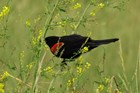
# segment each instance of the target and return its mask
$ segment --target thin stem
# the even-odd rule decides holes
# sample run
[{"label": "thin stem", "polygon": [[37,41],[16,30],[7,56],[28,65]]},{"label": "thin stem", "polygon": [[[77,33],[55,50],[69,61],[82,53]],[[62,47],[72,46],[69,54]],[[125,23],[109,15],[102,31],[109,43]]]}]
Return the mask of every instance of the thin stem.
[{"label": "thin stem", "polygon": [[54,12],[56,9],[58,5],[59,1],[60,0],[57,0],[55,5],[53,9],[48,17],[48,18],[45,23],[44,29],[44,33],[42,37],[42,39],[43,41],[49,28],[49,26],[53,18]]},{"label": "thin stem", "polygon": [[[54,81],[56,78],[56,77],[55,75],[49,85],[47,93],[50,93],[50,90]],[[56,76],[60,71],[59,69],[56,73]]]},{"label": "thin stem", "polygon": [[113,77],[117,90],[119,90],[119,86],[115,77]]},{"label": "thin stem", "polygon": [[[50,23],[51,23],[53,18],[54,12],[59,2],[59,0],[57,0],[57,1],[51,13],[47,19],[45,23],[44,30],[44,32],[42,36],[42,42],[43,42],[47,32],[49,28]],[[43,61],[46,55],[46,52],[45,52],[41,60],[38,64],[37,73],[35,79],[35,81],[33,87],[33,92],[36,93],[37,93],[38,87],[37,89],[37,85],[40,75],[41,69]]]},{"label": "thin stem", "polygon": [[138,78],[140,78],[139,76],[140,74],[139,75],[140,67],[140,42],[139,44],[138,57],[138,61],[137,62],[135,74],[136,74],[136,93],[139,93],[139,83],[137,82],[139,82]]},{"label": "thin stem", "polygon": [[46,52],[45,52],[40,62],[39,61],[37,72],[35,80],[33,87],[33,89],[34,93],[37,93],[37,86],[36,88],[40,75],[41,69],[43,62],[44,59],[46,55]]},{"label": "thin stem", "polygon": [[119,77],[122,81],[125,88],[128,93],[129,91],[129,90],[125,81],[121,76],[122,75],[118,75]]},{"label": "thin stem", "polygon": [[80,25],[80,24],[82,21],[85,14],[92,3],[93,2],[90,2],[85,9],[78,22],[75,28],[75,31]]},{"label": "thin stem", "polygon": [[21,83],[22,83],[31,88],[32,86],[29,84],[27,84],[20,79],[13,76],[14,75],[9,74],[9,78],[10,77],[20,82]]},{"label": "thin stem", "polygon": [[110,93],[112,93],[112,88],[113,80],[114,76],[112,76],[110,80],[109,92]]},{"label": "thin stem", "polygon": [[121,59],[122,67],[125,74],[125,69],[123,56],[122,52],[122,48],[121,41],[119,41],[120,49],[119,54]]},{"label": "thin stem", "polygon": [[[119,41],[119,48],[120,46],[119,50],[119,54],[121,59],[121,63],[123,70],[123,75],[124,79],[123,80],[121,76],[120,78],[122,79],[123,83],[126,83],[123,85],[125,85],[127,92],[129,90],[130,93],[131,93],[131,86],[129,86],[130,83],[127,78],[126,71],[124,64],[124,60],[122,52],[122,48],[121,41]],[[128,85],[129,87],[130,88],[127,87]]]}]

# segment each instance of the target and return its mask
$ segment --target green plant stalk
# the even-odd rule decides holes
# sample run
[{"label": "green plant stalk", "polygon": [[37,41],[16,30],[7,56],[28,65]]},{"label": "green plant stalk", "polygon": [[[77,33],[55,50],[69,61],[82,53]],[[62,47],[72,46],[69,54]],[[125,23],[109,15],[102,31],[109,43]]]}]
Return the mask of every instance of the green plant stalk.
[{"label": "green plant stalk", "polygon": [[129,90],[125,81],[121,75],[120,74],[118,75],[119,77],[122,81],[125,88],[128,93],[129,91]]},{"label": "green plant stalk", "polygon": [[[38,66],[36,74],[35,80],[33,84],[32,92],[35,93],[37,93],[38,87],[37,89],[37,85],[40,75],[41,69],[43,62],[44,59],[46,55],[46,52],[45,52],[40,62],[38,62]],[[49,28],[50,23],[51,23],[53,18],[54,12],[56,9],[59,2],[59,0],[57,0],[57,1],[54,8],[53,9],[51,13],[47,19],[45,23],[44,29],[44,33],[43,33],[42,37],[41,41],[42,40],[41,42],[43,42],[47,32]]]},{"label": "green plant stalk", "polygon": [[[55,76],[54,76],[50,83],[48,88],[47,93],[50,93],[50,88],[51,90],[52,85],[56,78],[56,76]],[[59,69],[56,73],[56,75],[61,71]]]},{"label": "green plant stalk", "polygon": [[140,78],[139,74],[140,76],[139,72],[140,74],[139,70],[140,72],[140,43],[139,43],[138,56],[138,61],[137,62],[135,74],[136,74],[136,93],[139,93],[139,80],[138,79]]},{"label": "green plant stalk", "polygon": [[132,82],[135,78],[136,88],[136,93],[139,93],[139,83],[138,85],[139,81],[138,83],[139,73],[140,70],[139,69],[140,55],[140,43],[139,46],[137,59],[136,68],[134,73],[132,77]]},{"label": "green plant stalk", "polygon": [[112,93],[113,82],[114,76],[112,76],[110,80],[109,91],[109,93]]},{"label": "green plant stalk", "polygon": [[30,89],[31,87],[31,85],[25,82],[18,78],[13,76],[14,75],[9,74],[9,78],[10,77],[18,81],[18,82],[23,84],[29,87]]},{"label": "green plant stalk", "polygon": [[57,0],[55,5],[53,9],[45,23],[43,36],[42,37],[42,41],[43,41],[49,28],[50,23],[51,23],[53,18],[54,12],[56,9],[58,5],[59,1],[60,0]]},{"label": "green plant stalk", "polygon": [[[82,21],[85,14],[92,3],[93,2],[90,2],[85,9],[78,22],[76,25],[75,29],[73,30],[77,30],[80,25],[80,24]],[[90,34],[84,43],[81,47],[82,48],[85,44],[89,38],[91,34]],[[80,53],[76,53],[71,59],[74,57]],[[72,33],[73,33],[73,32],[72,31]]]},{"label": "green plant stalk", "polygon": [[[119,54],[121,59],[121,63],[123,70],[123,75],[124,79],[122,79],[124,83],[125,81],[125,86],[130,86],[128,87],[130,88],[127,87],[126,89],[128,92],[128,89],[130,93],[132,92],[131,88],[130,83],[127,78],[126,71],[124,64],[124,60],[122,52],[122,48],[121,41],[119,41],[119,52],[120,50]],[[121,76],[121,78],[122,78],[122,77]]]},{"label": "green plant stalk", "polygon": [[81,22],[82,22],[84,16],[90,6],[91,6],[92,2],[90,2],[85,9],[78,22],[74,30],[78,29],[78,27],[79,27]]},{"label": "green plant stalk", "polygon": [[119,41],[119,47],[120,45],[119,49],[120,48],[119,54],[121,59],[121,63],[123,70],[124,74],[126,72],[124,64],[124,61],[122,52],[122,48],[121,41]]},{"label": "green plant stalk", "polygon": [[40,75],[42,64],[46,55],[46,52],[45,52],[40,62],[39,61],[37,72],[35,80],[33,87],[33,89],[34,93],[37,93],[37,89],[38,91],[37,86],[37,85]]}]

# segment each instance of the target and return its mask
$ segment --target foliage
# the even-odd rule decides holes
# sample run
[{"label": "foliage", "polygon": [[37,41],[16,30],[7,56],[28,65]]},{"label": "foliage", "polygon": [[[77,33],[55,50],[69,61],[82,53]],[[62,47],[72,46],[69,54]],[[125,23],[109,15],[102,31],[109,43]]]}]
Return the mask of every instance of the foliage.
[{"label": "foliage", "polygon": [[[1,29],[0,36],[0,51],[1,49],[0,62],[1,67],[0,70],[0,93],[129,93],[139,93],[139,83],[140,59],[140,46],[139,49],[138,56],[137,60],[136,65],[132,74],[128,75],[123,52],[123,48],[122,41],[118,42],[120,44],[115,46],[119,51],[118,59],[116,64],[120,64],[122,69],[117,69],[121,73],[113,74],[115,73],[106,74],[110,72],[110,69],[106,70],[105,65],[107,65],[107,55],[106,50],[100,57],[101,61],[92,59],[91,60],[92,56],[86,58],[85,55],[81,56],[77,59],[71,62],[70,63],[68,59],[68,66],[61,66],[61,59],[50,55],[49,50],[44,41],[44,38],[49,35],[65,35],[73,33],[82,33],[88,36],[92,36],[93,31],[93,26],[98,28],[98,25],[102,19],[100,14],[104,16],[105,11],[111,10],[111,14],[116,9],[121,10],[117,13],[121,13],[122,10],[125,10],[125,5],[129,2],[126,0],[113,1],[107,0],[86,0],[88,1],[80,0],[52,0],[36,1],[24,0],[20,3],[17,1],[10,0],[6,1],[1,1],[0,5],[4,7],[0,7],[0,25]],[[88,51],[88,47],[84,47],[80,52],[84,53]],[[32,8],[35,4],[39,9],[37,11]],[[114,49],[111,53],[111,55],[116,55],[114,54],[118,52]],[[38,6],[38,2],[42,4],[42,6]],[[110,61],[115,62],[114,58]],[[97,64],[96,61],[100,61]],[[97,31],[95,28],[95,32]],[[31,17],[27,16],[30,15]]]}]

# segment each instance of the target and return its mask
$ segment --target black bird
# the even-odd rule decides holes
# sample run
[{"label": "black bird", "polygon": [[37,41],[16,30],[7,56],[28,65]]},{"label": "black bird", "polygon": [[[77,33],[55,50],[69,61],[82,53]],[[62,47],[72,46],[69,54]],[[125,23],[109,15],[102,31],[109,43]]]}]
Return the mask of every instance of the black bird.
[{"label": "black bird", "polygon": [[85,36],[78,35],[76,34],[71,34],[73,35],[68,35],[60,37],[58,36],[50,36],[45,38],[45,41],[46,43],[49,47],[51,52],[57,57],[63,58],[64,59],[63,62],[65,62],[65,60],[70,59],[74,59],[78,57],[82,54],[86,52],[88,52],[93,49],[99,46],[104,44],[108,44],[112,42],[115,42],[119,40],[118,38],[107,39],[101,40],[94,40],[89,37]]}]

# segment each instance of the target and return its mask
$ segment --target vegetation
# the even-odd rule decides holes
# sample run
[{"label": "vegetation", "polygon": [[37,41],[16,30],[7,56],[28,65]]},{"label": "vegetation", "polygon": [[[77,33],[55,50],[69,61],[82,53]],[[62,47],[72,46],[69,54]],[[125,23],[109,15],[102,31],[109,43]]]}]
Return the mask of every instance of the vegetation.
[{"label": "vegetation", "polygon": [[[0,3],[0,66],[0,93],[139,93],[140,91],[140,30],[139,23],[140,21],[139,14],[140,3],[139,1],[117,0],[39,0],[33,0],[35,1],[27,0],[16,1],[12,0],[1,0]],[[120,39],[119,42],[114,43],[107,46],[102,46],[92,51],[81,56],[74,61],[68,63],[68,66],[62,69],[61,64],[62,59],[54,57],[51,53],[48,47],[44,42],[44,38],[51,35],[66,35],[75,33],[92,37],[94,39],[101,39],[117,37]],[[88,50],[84,49],[83,52]]]}]

